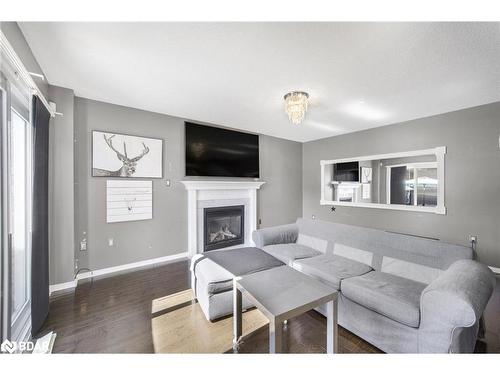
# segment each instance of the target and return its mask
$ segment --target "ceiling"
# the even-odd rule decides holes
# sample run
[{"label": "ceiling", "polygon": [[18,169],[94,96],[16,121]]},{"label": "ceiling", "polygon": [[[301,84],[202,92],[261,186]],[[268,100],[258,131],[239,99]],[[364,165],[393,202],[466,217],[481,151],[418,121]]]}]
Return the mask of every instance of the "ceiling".
[{"label": "ceiling", "polygon": [[[78,96],[303,142],[475,106],[500,100],[500,23],[55,23],[21,22],[20,26],[34,54],[51,84],[74,89]],[[302,90],[310,93],[310,108],[302,125],[292,125],[284,112],[283,94],[292,90]]]}]

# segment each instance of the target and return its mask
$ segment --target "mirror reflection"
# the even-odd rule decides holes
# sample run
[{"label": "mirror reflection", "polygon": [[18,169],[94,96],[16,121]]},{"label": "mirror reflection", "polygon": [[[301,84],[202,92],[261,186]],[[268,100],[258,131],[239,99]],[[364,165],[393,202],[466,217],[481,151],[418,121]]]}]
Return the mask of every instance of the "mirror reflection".
[{"label": "mirror reflection", "polygon": [[337,163],[329,165],[330,169],[332,201],[337,202],[368,203],[414,206],[437,207],[438,181],[438,166],[435,154],[406,157]]}]

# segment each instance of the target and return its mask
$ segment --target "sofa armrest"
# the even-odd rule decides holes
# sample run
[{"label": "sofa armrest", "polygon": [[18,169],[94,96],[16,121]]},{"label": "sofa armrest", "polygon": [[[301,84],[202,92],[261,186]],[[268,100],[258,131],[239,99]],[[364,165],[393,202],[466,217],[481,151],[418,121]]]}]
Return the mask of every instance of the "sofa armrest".
[{"label": "sofa armrest", "polygon": [[[493,273],[487,266],[472,260],[459,260],[454,263],[440,276],[425,288],[420,299],[421,320],[419,330],[419,352],[473,352],[476,339],[478,323],[495,287],[495,279]],[[466,327],[472,327],[469,331]]]},{"label": "sofa armrest", "polygon": [[296,224],[290,224],[286,225],[271,227],[257,230],[252,233],[252,238],[257,248],[262,248],[268,245],[278,244],[295,243],[298,237],[298,228]]}]

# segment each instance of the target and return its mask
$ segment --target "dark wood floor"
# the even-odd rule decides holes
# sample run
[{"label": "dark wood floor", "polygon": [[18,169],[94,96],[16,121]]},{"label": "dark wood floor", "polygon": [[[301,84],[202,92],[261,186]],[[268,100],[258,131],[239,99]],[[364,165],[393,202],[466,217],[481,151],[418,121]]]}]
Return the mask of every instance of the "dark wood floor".
[{"label": "dark wood floor", "polygon": [[[74,292],[57,295],[51,298],[49,316],[38,336],[53,330],[57,333],[54,349],[55,353],[154,353],[151,323],[151,304],[153,300],[187,289],[190,285],[190,280],[187,260],[156,266],[129,273],[79,283]],[[295,353],[316,353],[325,352],[326,319],[315,311],[290,320],[284,332],[289,351]],[[498,286],[486,312],[487,328],[486,341],[478,342],[476,352],[500,352],[499,341],[500,291]],[[344,329],[340,329],[340,347],[342,353],[380,353],[378,349]],[[240,353],[265,353],[268,349],[268,336],[266,326],[246,337],[240,348]]]}]

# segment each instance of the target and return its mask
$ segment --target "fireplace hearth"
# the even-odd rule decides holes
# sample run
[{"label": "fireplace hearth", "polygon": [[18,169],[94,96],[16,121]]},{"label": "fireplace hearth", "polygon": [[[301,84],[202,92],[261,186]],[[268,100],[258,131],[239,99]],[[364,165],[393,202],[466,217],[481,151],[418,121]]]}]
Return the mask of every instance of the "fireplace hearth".
[{"label": "fireplace hearth", "polygon": [[245,206],[243,205],[236,206],[214,207],[204,208],[204,251],[208,251],[238,245],[244,243],[244,217],[245,219],[244,210]]}]

